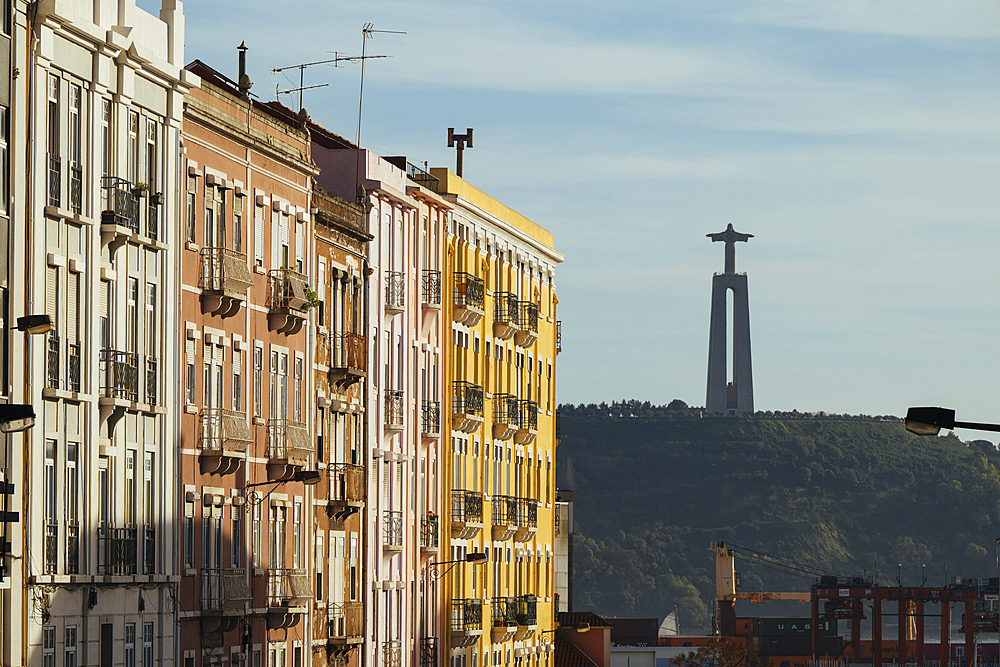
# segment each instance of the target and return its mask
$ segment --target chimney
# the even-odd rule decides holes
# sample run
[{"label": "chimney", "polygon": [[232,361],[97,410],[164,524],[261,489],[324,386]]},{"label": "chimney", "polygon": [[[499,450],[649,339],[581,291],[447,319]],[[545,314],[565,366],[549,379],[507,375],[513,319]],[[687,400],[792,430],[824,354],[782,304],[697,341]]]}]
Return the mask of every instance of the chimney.
[{"label": "chimney", "polygon": [[249,99],[249,91],[253,84],[250,78],[246,73],[246,52],[249,48],[245,46],[245,42],[242,42],[238,48],[239,54],[239,70],[238,87],[241,94],[245,99]]}]

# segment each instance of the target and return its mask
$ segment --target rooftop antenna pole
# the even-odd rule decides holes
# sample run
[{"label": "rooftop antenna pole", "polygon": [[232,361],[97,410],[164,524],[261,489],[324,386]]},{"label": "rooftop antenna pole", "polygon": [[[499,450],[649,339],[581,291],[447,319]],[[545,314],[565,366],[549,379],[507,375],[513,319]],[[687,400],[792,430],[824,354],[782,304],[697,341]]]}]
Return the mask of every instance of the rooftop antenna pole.
[{"label": "rooftop antenna pole", "polygon": [[300,87],[280,90],[276,84],[276,95],[299,92],[300,111],[303,107],[302,91],[308,89],[324,87],[328,86],[328,83],[319,84],[310,86],[304,86],[304,72],[305,68],[316,65],[327,64],[332,63],[335,68],[341,61],[353,62],[362,61],[367,58],[382,58],[389,57],[384,55],[363,56],[339,56],[338,52],[332,52],[336,56],[332,59],[305,63],[289,66],[276,68],[272,68],[272,73],[278,73],[290,69],[299,69],[300,75]]},{"label": "rooftop antenna pole", "polygon": [[374,30],[373,23],[365,23],[362,29],[363,39],[363,47],[361,59],[361,76],[359,96],[359,104],[358,125],[356,143],[360,149],[360,141],[362,121],[363,88],[364,80],[364,68],[366,56],[366,46],[368,39],[372,38],[374,33],[402,34],[406,34],[406,31],[379,30]]}]

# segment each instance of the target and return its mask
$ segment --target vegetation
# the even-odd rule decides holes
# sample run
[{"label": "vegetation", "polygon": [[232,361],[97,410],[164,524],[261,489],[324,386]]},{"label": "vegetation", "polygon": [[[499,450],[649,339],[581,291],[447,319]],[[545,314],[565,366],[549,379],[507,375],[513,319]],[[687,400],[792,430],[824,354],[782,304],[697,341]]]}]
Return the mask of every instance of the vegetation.
[{"label": "vegetation", "polygon": [[[708,545],[716,539],[785,558],[843,576],[876,575],[882,583],[919,584],[924,565],[929,583],[943,584],[946,576],[996,577],[995,541],[1000,532],[1000,453],[989,441],[962,442],[952,435],[920,439],[906,432],[896,417],[805,415],[777,419],[758,414],[753,419],[703,418],[678,400],[662,408],[636,402],[595,406],[562,406],[557,485],[574,491],[576,526],[574,546],[574,608],[611,616],[663,616],[677,606],[684,633],[708,630],[714,589],[714,556]],[[743,591],[806,590],[812,581],[738,561]]]},{"label": "vegetation", "polygon": [[770,663],[767,659],[760,656],[756,647],[741,640],[712,639],[706,646],[700,647],[694,651],[676,656],[669,660],[670,667],[769,667]]}]

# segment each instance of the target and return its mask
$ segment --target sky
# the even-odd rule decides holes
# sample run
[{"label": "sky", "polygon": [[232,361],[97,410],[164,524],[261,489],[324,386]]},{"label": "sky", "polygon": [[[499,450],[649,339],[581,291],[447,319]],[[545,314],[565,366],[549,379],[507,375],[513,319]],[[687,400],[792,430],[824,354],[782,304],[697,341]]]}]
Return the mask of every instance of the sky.
[{"label": "sky", "polygon": [[[375,33],[365,53],[390,56],[366,61],[360,144],[381,155],[405,155],[412,163],[454,167],[455,153],[446,146],[446,128],[475,128],[474,148],[465,151],[465,179],[550,230],[566,260],[555,271],[564,342],[557,373],[559,402],[584,403],[630,399],[705,405],[711,274],[723,270],[723,248],[704,237],[732,225],[755,238],[737,247],[737,270],[748,274],[756,409],[902,415],[911,404],[954,407],[960,420],[1000,422],[1000,315],[997,272],[1000,229],[1000,4],[993,0],[763,0],[504,2],[426,0],[306,1],[219,0],[187,3],[185,61],[199,59],[236,79],[238,43],[246,41],[253,92],[265,101],[298,84],[298,71],[273,74],[272,68],[361,53],[363,24],[407,34]],[[308,67],[305,85],[330,84],[304,93],[304,105],[314,120],[353,141],[357,138],[360,65]],[[140,7],[156,10],[157,0],[140,0]],[[295,108],[299,100],[281,94],[280,101]]]}]

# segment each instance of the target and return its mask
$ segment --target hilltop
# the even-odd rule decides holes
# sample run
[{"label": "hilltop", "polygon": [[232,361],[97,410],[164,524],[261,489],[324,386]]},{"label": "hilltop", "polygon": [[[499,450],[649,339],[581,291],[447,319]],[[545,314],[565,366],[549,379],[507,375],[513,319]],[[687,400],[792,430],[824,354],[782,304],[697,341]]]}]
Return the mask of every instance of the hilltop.
[{"label": "hilltop", "polygon": [[[577,537],[574,544],[574,607],[612,616],[663,616],[677,605],[686,631],[709,628],[715,558],[708,548],[711,541],[722,540],[844,575],[878,572],[882,582],[894,581],[900,564],[902,584],[919,584],[923,564],[930,583],[943,583],[946,574],[976,577],[996,576],[995,541],[1000,532],[1000,453],[991,442],[962,442],[953,435],[918,439],[905,431],[898,418],[794,413],[746,418],[701,418],[678,400],[663,408],[635,402],[595,406],[562,406],[557,485],[575,491]],[[807,590],[810,580],[738,563],[744,590]]]}]

